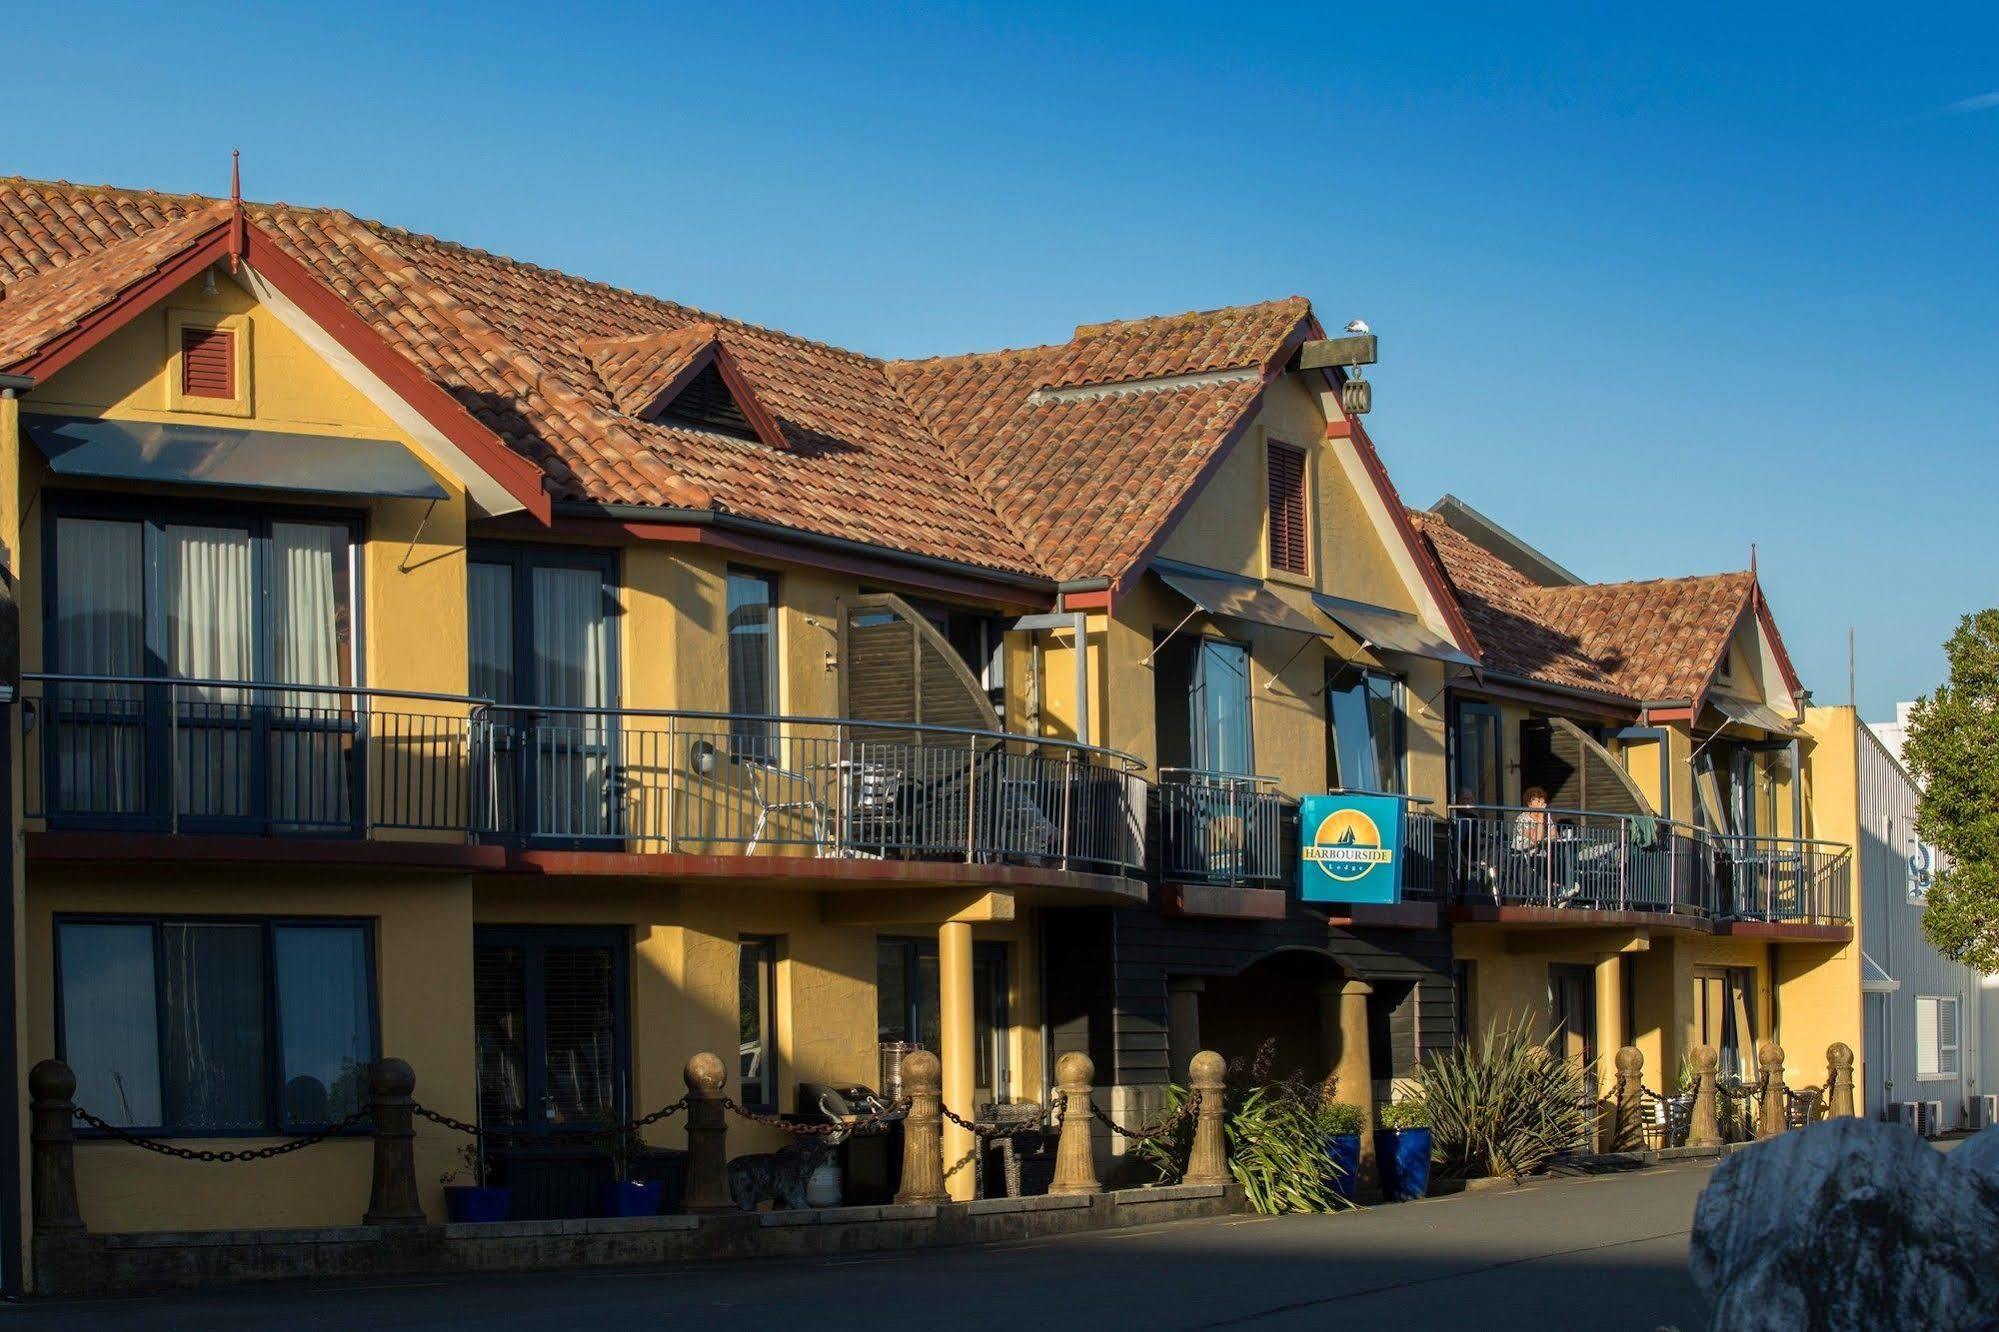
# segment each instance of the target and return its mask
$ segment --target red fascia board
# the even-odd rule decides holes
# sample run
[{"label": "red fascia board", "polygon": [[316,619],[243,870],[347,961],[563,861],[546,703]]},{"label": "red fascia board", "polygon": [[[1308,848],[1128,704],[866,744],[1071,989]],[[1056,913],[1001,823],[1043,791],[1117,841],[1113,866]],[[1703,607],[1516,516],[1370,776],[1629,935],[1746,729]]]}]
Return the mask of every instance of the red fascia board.
[{"label": "red fascia board", "polygon": [[229,220],[219,218],[215,225],[189,242],[188,246],[139,281],[130,286],[8,370],[42,382],[80,357],[142,312],[165,299],[209,265],[228,257],[230,243]]},{"label": "red fascia board", "polygon": [[503,488],[545,526],[552,518],[552,500],[544,485],[542,468],[515,451],[364,321],[305,266],[282,249],[260,226],[249,227],[246,259],[280,291]]},{"label": "red fascia board", "polygon": [[[1170,533],[1190,509],[1257,418],[1264,400],[1264,390],[1259,390],[1230,428],[1191,484],[1148,539],[1141,552],[1112,583],[1107,593],[1106,608],[1110,608],[1130,593],[1149,566]],[[1265,390],[1270,376],[1266,375]]]},{"label": "red fascia board", "polygon": [[1109,610],[1112,604],[1112,598],[1110,588],[1100,590],[1063,593],[1061,597],[1061,609],[1067,611],[1090,610]]},{"label": "red fascia board", "polygon": [[705,368],[714,361],[717,346],[712,337],[708,342],[699,347],[681,368],[659,388],[635,415],[638,419],[651,421]]},{"label": "red fascia board", "polygon": [[1441,571],[1417,532],[1364,426],[1357,419],[1348,418],[1351,444],[1388,510],[1390,519],[1408,550],[1426,586],[1441,609],[1460,647],[1476,660],[1483,661],[1483,651]]},{"label": "red fascia board", "polygon": [[781,450],[787,447],[782,431],[775,418],[763,405],[733,357],[718,339],[713,348],[714,361],[718,372],[760,441],[772,448]]},{"label": "red fascia board", "polygon": [[1754,605],[1759,622],[1770,641],[1777,658],[1780,671],[1794,699],[1805,691],[1777,627],[1758,580],[1753,586]]}]

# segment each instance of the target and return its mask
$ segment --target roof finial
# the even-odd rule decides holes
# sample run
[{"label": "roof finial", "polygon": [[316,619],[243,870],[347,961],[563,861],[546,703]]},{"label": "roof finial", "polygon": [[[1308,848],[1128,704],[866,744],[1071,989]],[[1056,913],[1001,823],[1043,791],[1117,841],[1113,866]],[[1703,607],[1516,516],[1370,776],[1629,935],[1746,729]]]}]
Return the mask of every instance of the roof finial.
[{"label": "roof finial", "polygon": [[1750,572],[1755,576],[1758,572],[1758,564],[1757,543],[1752,540],[1751,547]]},{"label": "roof finial", "polygon": [[240,149],[232,149],[231,211],[229,257],[231,274],[239,272],[240,262],[246,251],[247,240],[240,183]]}]

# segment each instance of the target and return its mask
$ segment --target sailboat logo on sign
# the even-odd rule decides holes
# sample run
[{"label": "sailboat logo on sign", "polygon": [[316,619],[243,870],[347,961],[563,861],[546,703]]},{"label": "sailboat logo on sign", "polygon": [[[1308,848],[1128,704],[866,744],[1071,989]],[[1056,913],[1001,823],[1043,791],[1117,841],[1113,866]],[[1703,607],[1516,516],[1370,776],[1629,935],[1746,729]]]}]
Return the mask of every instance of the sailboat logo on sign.
[{"label": "sailboat logo on sign", "polygon": [[1343,882],[1353,882],[1365,877],[1375,866],[1391,863],[1395,854],[1392,849],[1384,846],[1375,821],[1359,809],[1336,809],[1319,822],[1305,851],[1305,859],[1321,866],[1330,876]]},{"label": "sailboat logo on sign", "polygon": [[1388,903],[1399,902],[1403,801],[1395,796],[1330,794],[1305,797],[1301,803],[1300,888],[1302,901]]}]

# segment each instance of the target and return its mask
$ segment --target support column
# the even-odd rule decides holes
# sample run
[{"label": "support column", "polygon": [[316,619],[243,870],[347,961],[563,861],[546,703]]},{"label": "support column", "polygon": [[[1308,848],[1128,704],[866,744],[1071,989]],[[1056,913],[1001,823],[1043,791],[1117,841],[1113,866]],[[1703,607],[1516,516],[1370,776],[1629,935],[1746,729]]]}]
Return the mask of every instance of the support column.
[{"label": "support column", "polygon": [[1379,1192],[1379,1178],[1373,1138],[1376,1122],[1371,1054],[1369,1040],[1368,1001],[1373,992],[1370,984],[1357,980],[1327,983],[1321,987],[1321,1019],[1323,1032],[1334,1042],[1331,1062],[1336,1100],[1358,1106],[1361,1110],[1360,1159],[1357,1193],[1366,1198]]},{"label": "support column", "polygon": [[[976,1038],[973,999],[973,947],[970,923],[952,920],[939,926],[939,952],[941,1093],[945,1107],[969,1119],[977,1115],[979,1108],[973,1104],[976,1074]],[[975,1136],[946,1119],[942,1131],[945,1189],[954,1201],[972,1200],[976,1190]]]},{"label": "support column", "polygon": [[1175,1074],[1190,1068],[1192,1061],[1201,1048],[1200,1041],[1199,998],[1205,987],[1204,979],[1197,977],[1171,977],[1168,981],[1168,1045],[1169,1069]]},{"label": "support column", "polygon": [[1631,1043],[1631,1033],[1626,1030],[1624,970],[1628,964],[1625,954],[1617,953],[1600,957],[1594,969],[1596,1028],[1594,1035],[1594,1048],[1598,1051],[1600,1060],[1608,1061],[1614,1053]]}]

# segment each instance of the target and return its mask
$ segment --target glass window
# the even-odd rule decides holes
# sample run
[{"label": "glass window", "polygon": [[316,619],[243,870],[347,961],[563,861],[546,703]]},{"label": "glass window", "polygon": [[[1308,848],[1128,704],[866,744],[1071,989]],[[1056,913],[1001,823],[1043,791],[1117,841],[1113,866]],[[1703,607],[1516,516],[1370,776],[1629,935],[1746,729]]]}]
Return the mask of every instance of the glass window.
[{"label": "glass window", "polygon": [[296,1129],[334,1121],[365,1107],[368,1097],[368,1070],[374,1056],[365,933],[357,928],[277,925],[272,930],[280,1045],[283,1055],[281,1112],[285,1129]]},{"label": "glass window", "polygon": [[482,1123],[532,1133],[593,1128],[618,1119],[629,1098],[630,1064],[624,1017],[630,940],[623,930],[564,927],[481,927],[475,931],[473,994],[476,1074]]},{"label": "glass window", "polygon": [[1192,697],[1192,729],[1197,748],[1194,766],[1213,772],[1247,774],[1254,772],[1250,709],[1249,653],[1245,645],[1218,639],[1202,639],[1196,664]]},{"label": "glass window", "polygon": [[739,1030],[740,1084],[746,1104],[773,1109],[777,1103],[776,1030],[776,940],[762,937],[743,937],[739,942]]},{"label": "glass window", "polygon": [[1488,705],[1467,703],[1459,705],[1454,733],[1454,763],[1452,804],[1469,806],[1495,806],[1502,803],[1500,740],[1500,719],[1497,710]]},{"label": "glass window", "polygon": [[468,566],[468,690],[473,696],[510,704],[515,698],[514,680],[513,577],[510,565],[472,561]]},{"label": "glass window", "polygon": [[358,923],[313,924],[235,918],[227,921],[63,921],[58,927],[61,1056],[79,1073],[78,1104],[120,1126],[185,1132],[285,1133],[322,1127],[363,1107],[368,1067],[376,1057],[368,927]]},{"label": "glass window", "polygon": [[1396,678],[1376,673],[1345,671],[1336,676],[1328,688],[1332,787],[1354,791],[1399,793],[1403,790],[1402,721],[1401,684]]},{"label": "glass window", "polygon": [[1954,997],[1918,996],[1916,1006],[1916,1034],[1917,1074],[1919,1078],[1946,1078],[1955,1076],[1959,1070],[1958,1000]]},{"label": "glass window", "polygon": [[736,754],[747,757],[768,758],[774,754],[775,736],[772,722],[744,719],[776,713],[777,668],[774,617],[776,601],[775,578],[759,573],[734,568],[728,572],[726,618],[727,634],[728,710],[738,717],[730,724]]}]

